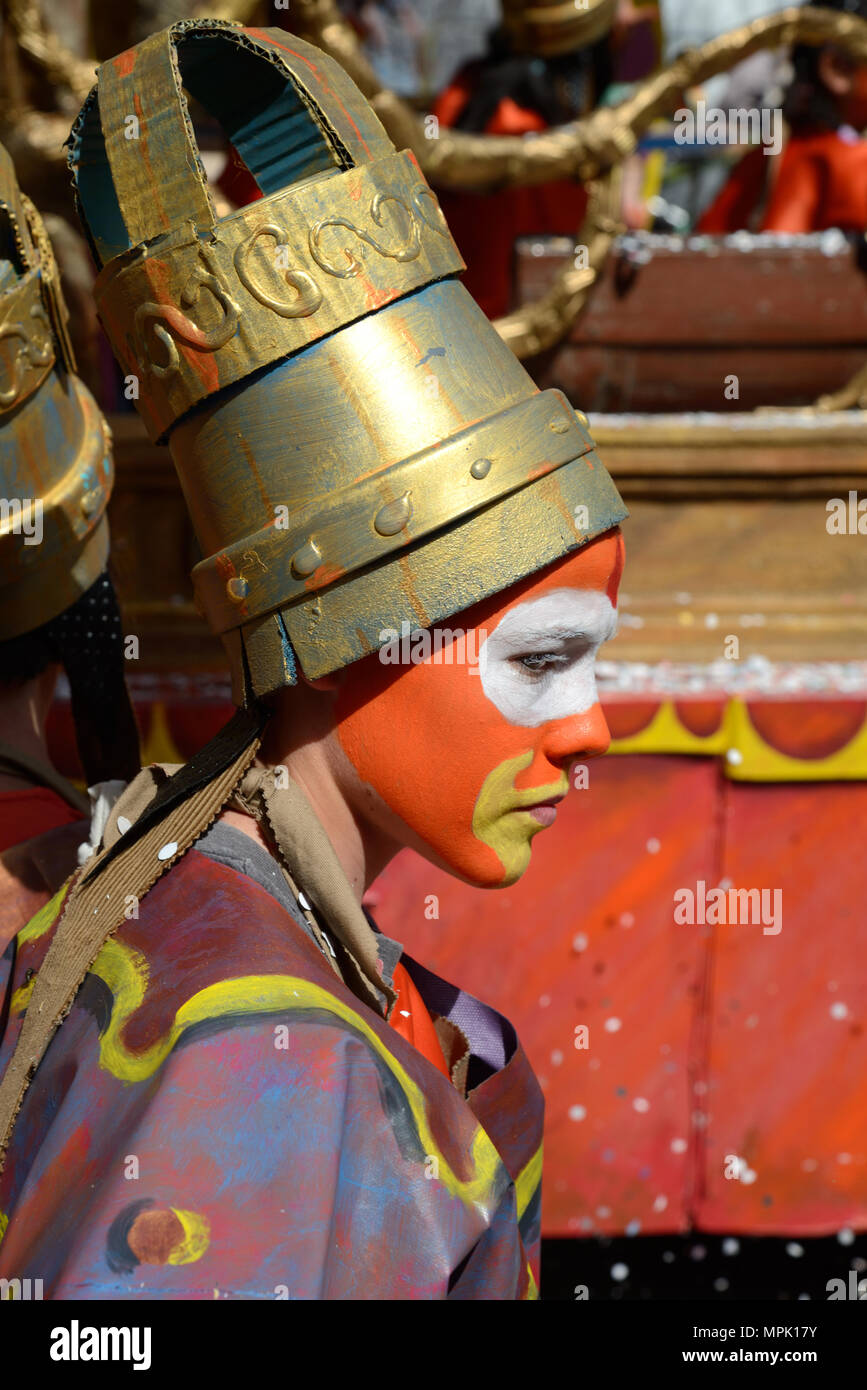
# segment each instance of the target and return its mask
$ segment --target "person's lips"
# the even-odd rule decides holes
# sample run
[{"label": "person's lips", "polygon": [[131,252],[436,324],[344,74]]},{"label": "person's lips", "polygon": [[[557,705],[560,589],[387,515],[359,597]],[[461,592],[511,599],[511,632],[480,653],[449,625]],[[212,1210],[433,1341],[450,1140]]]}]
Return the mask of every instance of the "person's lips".
[{"label": "person's lips", "polygon": [[550,827],[556,819],[556,807],[563,798],[557,797],[523,808],[530,813],[543,827]]}]

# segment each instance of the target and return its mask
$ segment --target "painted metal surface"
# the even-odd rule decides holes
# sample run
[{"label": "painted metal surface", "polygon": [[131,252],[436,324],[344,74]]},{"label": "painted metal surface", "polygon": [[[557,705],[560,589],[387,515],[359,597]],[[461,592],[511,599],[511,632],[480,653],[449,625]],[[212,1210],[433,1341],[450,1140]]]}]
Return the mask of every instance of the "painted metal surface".
[{"label": "painted metal surface", "polygon": [[[540,392],[456,277],[464,267],[439,208],[411,152],[397,153],[369,104],[334,60],[279,30],[244,30],[214,21],[183,21],[103,65],[71,135],[70,158],[80,213],[101,269],[95,290],[100,316],[125,373],[139,383],[137,405],[153,439],[168,439],[203,555],[193,574],[198,606],[225,644],[233,670],[233,697],[238,704],[296,681],[295,657],[306,676],[319,677],[377,650],[403,621],[428,626],[494,594],[614,527],[627,513],[579,416],[559,391]],[[264,196],[219,220],[209,195],[181,85],[220,120]]]},{"label": "painted metal surface", "polygon": [[[867,1228],[867,1119],[863,1090],[867,972],[863,963],[862,869],[852,833],[867,812],[864,783],[753,784],[727,781],[715,761],[696,757],[626,755],[590,765],[588,786],[563,802],[557,827],[537,839],[525,879],[498,894],[478,894],[404,851],[371,889],[371,906],[385,931],[398,934],[416,956],[510,1009],[546,1095],[545,1235],[672,1232],[692,1228],[753,1234],[817,1234]],[[779,931],[770,914],[759,920],[676,922],[676,894],[687,888],[699,898],[719,886],[780,892]],[[429,918],[432,894],[439,918]]]},{"label": "painted metal surface", "polygon": [[105,512],[114,477],[110,429],[92,397],[77,375],[67,330],[68,313],[60,289],[59,271],[39,213],[18,187],[12,161],[0,145],[0,242],[8,250],[0,256],[0,527],[0,641],[16,637],[57,616],[91,586],[107,564],[108,534]]}]

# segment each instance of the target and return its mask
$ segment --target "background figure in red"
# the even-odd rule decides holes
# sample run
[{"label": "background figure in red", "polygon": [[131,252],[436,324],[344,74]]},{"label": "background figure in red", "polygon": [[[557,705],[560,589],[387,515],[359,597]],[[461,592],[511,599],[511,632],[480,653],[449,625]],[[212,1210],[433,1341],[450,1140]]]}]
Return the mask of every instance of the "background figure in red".
[{"label": "background figure in red", "polygon": [[[0,853],[43,832],[82,819],[89,802],[52,764],[48,746],[48,714],[58,677],[65,672],[80,764],[88,786],[131,779],[139,770],[138,734],[124,679],[124,634],[117,599],[106,569],[109,545],[106,508],[115,477],[110,432],[92,396],[78,377],[55,257],[39,214],[19,188],[11,157],[0,145],[0,341],[0,779]],[[1,907],[7,911],[11,889],[5,887]],[[0,922],[0,952],[7,941]]]},{"label": "background figure in red", "polygon": [[[544,33],[507,21],[491,33],[487,56],[464,65],[432,106],[439,124],[472,133],[511,135],[539,132],[592,111],[612,77],[608,34],[617,10],[613,0],[602,0],[569,19],[557,36],[550,22]],[[511,303],[513,247],[516,237],[537,234],[576,235],[584,216],[588,196],[581,185],[569,179],[545,184],[484,193],[438,190],[439,199],[468,268],[464,278],[467,288],[491,319],[507,312]]]},{"label": "background figure in red", "polygon": [[[793,51],[794,76],[782,109],[790,134],[779,161],[766,157],[761,146],[754,149],[738,164],[727,184],[700,220],[697,230],[709,233],[724,233],[742,229],[806,234],[834,227],[851,233],[867,230],[867,142],[860,137],[867,124],[867,64],[860,63],[831,43],[822,47],[799,45]],[[815,0],[817,6],[867,18],[867,0]]]}]

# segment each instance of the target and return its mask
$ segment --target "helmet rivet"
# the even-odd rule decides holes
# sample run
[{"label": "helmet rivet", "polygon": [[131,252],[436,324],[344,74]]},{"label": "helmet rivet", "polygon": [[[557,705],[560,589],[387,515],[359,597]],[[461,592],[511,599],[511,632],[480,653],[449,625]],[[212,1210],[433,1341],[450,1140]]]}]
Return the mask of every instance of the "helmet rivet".
[{"label": "helmet rivet", "polygon": [[322,554],[315,542],[309,540],[296,551],[291,560],[291,568],[296,577],[303,578],[312,574],[319,566],[322,560]]},{"label": "helmet rivet", "polygon": [[237,603],[243,602],[249,591],[249,584],[244,578],[236,576],[228,580],[226,588],[227,595],[230,600]]},{"label": "helmet rivet", "polygon": [[409,491],[401,497],[383,506],[376,514],[373,524],[378,534],[384,537],[395,535],[403,529],[411,518],[413,509]]},{"label": "helmet rivet", "polygon": [[482,458],[474,461],[470,468],[470,472],[473,478],[478,479],[483,479],[488,473],[492,465],[490,459]]},{"label": "helmet rivet", "polygon": [[81,510],[85,517],[89,517],[93,516],[99,506],[102,499],[102,490],[99,486],[85,492],[81,500]]},{"label": "helmet rivet", "polygon": [[549,422],[549,428],[554,432],[562,434],[568,431],[569,425],[567,421],[556,417]]}]

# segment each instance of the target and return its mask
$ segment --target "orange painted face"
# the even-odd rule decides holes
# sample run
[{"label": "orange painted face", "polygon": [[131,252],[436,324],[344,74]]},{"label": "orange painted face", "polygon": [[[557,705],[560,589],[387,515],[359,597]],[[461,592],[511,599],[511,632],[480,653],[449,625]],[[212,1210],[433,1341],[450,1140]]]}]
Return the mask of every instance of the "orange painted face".
[{"label": "orange painted face", "polygon": [[615,632],[617,591],[623,565],[623,540],[617,529],[514,586],[432,628],[398,635],[379,652],[344,670],[335,707],[339,742],[363,782],[376,793],[366,810],[389,808],[378,820],[383,829],[394,815],[405,827],[402,839],[441,867],[478,887],[506,886],[520,877],[529,863],[531,838],[555,818],[551,803],[566,795],[570,764],[604,752],[611,740],[595,689],[594,664],[598,647]]}]

